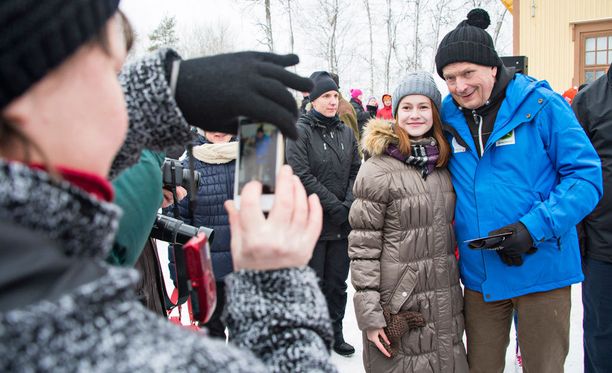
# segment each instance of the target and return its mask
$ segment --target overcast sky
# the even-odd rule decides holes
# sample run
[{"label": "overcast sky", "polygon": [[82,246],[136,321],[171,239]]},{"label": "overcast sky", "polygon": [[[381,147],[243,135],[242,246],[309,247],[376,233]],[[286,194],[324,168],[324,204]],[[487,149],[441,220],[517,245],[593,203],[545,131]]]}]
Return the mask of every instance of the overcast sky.
[{"label": "overcast sky", "polygon": [[160,22],[164,16],[176,16],[178,30],[193,24],[214,24],[220,20],[231,25],[234,35],[238,36],[235,45],[241,49],[263,49],[257,42],[256,36],[257,31],[253,19],[249,19],[242,14],[245,8],[237,5],[233,1],[221,0],[214,1],[209,0],[122,0],[120,6],[127,16],[141,38],[145,43],[148,41],[147,36]]},{"label": "overcast sky", "polygon": [[[195,25],[207,25],[224,24],[230,27],[234,50],[267,50],[259,41],[263,38],[262,30],[256,25],[264,19],[263,6],[259,4],[249,6],[247,0],[122,0],[120,4],[136,31],[138,39],[136,45],[143,51],[149,44],[148,36],[159,24],[164,16],[175,16],[177,24],[177,33],[179,37]],[[355,87],[366,88],[368,80],[368,65],[364,56],[368,47],[367,18],[361,1],[351,1],[347,7],[343,8],[343,16],[348,16],[353,27],[348,37],[350,41],[343,53],[344,62],[341,67],[341,91],[348,96],[348,88]],[[300,55],[301,62],[297,69],[298,74],[309,76],[312,71],[328,69],[326,61],[319,55],[316,44],[310,33],[316,32],[318,24],[324,20],[310,19],[308,11],[317,2],[309,0],[300,2],[302,7],[294,16],[294,26],[296,30],[296,53]],[[272,1],[275,49],[276,53],[289,53],[289,43],[287,15],[283,12],[278,1]],[[383,2],[372,0],[374,16],[378,18],[374,35],[375,55],[381,59],[386,41]],[[511,29],[512,17],[509,13],[504,20],[504,25],[498,47],[501,56],[511,51]],[[442,34],[456,26],[457,22],[466,15],[469,8],[458,10],[451,16],[458,19],[452,22]],[[366,96],[373,94],[379,97],[382,93],[382,80],[378,77],[375,92],[366,92]],[[495,23],[494,12],[499,11],[500,2],[494,2],[497,9],[488,9]],[[430,26],[430,20],[426,17],[421,21],[425,32]],[[424,59],[431,60],[432,51],[423,51]],[[445,84],[435,76],[442,91],[446,92]],[[393,83],[397,83],[402,76],[398,73],[392,77]],[[403,26],[409,33],[411,21],[409,18]],[[379,59],[377,67],[380,74],[382,63]],[[488,31],[492,32],[495,25],[491,25]],[[396,4],[403,3],[397,0]]]}]

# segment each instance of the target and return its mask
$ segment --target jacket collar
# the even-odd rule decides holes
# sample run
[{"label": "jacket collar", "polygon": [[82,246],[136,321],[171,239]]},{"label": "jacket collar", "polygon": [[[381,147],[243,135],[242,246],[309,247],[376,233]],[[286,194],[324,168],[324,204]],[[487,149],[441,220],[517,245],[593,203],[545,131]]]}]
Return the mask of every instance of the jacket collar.
[{"label": "jacket collar", "polygon": [[[528,121],[538,113],[550,97],[550,95],[543,92],[553,93],[552,89],[546,81],[538,81],[528,76],[517,73],[514,79],[510,81],[506,89],[506,95],[498,112],[493,131],[488,140],[485,149],[518,126],[521,123]],[[467,124],[462,112],[455,104],[450,94],[445,97],[442,106],[442,120],[455,130],[446,132],[455,132],[454,136],[459,135],[475,154],[476,149]]]},{"label": "jacket collar", "polygon": [[312,127],[327,128],[337,128],[341,123],[337,114],[334,118],[329,118],[329,121],[325,122],[318,117],[323,115],[317,113],[314,109],[309,110],[304,116],[307,120],[306,122]]},{"label": "jacket collar", "polygon": [[121,213],[120,208],[112,204],[101,200],[65,181],[54,181],[46,172],[33,169],[20,163],[0,160],[0,219],[13,222],[18,225],[39,233],[57,242],[67,256],[106,258],[112,246]]}]

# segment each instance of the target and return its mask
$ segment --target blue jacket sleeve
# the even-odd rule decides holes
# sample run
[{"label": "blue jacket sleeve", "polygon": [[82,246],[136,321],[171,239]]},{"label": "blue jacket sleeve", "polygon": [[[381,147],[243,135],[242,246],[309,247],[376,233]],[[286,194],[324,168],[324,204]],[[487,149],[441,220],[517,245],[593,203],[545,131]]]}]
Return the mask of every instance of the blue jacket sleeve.
[{"label": "blue jacket sleeve", "polygon": [[520,220],[528,229],[535,241],[540,242],[553,238],[559,238],[578,223],[596,206],[603,194],[601,162],[595,150],[577,120],[570,107],[557,95],[553,95],[539,114],[538,127],[549,157],[556,170],[559,181],[552,191],[547,199],[537,204],[524,216]]}]

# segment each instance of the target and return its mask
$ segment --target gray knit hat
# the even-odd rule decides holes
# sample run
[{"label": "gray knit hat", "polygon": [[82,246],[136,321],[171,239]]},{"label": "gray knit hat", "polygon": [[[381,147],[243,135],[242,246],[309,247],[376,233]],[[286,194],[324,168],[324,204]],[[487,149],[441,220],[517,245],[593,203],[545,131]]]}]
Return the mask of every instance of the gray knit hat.
[{"label": "gray knit hat", "polygon": [[441,108],[441,94],[437,87],[431,74],[423,71],[419,71],[417,72],[409,73],[400,83],[395,89],[392,98],[392,104],[393,116],[396,116],[399,103],[405,96],[416,94],[426,96],[432,100],[438,110]]}]

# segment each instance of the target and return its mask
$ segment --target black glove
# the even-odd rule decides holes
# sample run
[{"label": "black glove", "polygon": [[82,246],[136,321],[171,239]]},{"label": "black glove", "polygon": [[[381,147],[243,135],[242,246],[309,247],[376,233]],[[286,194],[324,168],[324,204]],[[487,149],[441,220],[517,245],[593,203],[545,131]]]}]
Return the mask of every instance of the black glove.
[{"label": "black glove", "polygon": [[192,59],[180,62],[175,95],[177,104],[189,124],[206,130],[230,133],[236,133],[237,121],[233,119],[238,116],[245,116],[255,120],[269,122],[277,126],[285,136],[294,139],[298,136],[295,125],[298,114],[298,107],[287,87],[303,92],[312,90],[313,84],[310,79],[301,77],[286,70],[285,67],[294,65],[299,62],[298,56],[293,54],[286,55],[258,52],[240,52]]},{"label": "black glove", "polygon": [[490,232],[489,235],[497,234],[505,232],[512,232],[512,236],[506,237],[502,242],[495,244],[500,248],[497,252],[503,262],[510,266],[514,265],[519,266],[523,264],[523,254],[531,254],[538,250],[533,245],[533,241],[530,233],[523,223],[518,222]]}]

